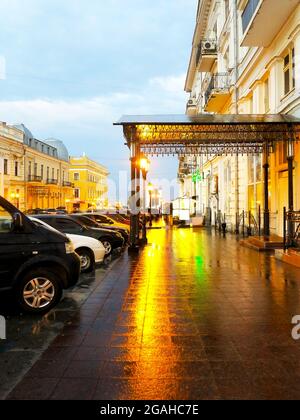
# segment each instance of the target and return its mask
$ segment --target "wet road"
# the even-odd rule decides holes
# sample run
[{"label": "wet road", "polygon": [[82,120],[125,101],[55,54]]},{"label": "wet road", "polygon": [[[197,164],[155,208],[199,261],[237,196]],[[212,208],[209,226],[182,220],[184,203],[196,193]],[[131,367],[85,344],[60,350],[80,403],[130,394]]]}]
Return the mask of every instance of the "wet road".
[{"label": "wet road", "polygon": [[7,340],[0,342],[0,400],[5,398],[9,391],[14,388],[28,370],[43,353],[51,343],[61,332],[65,325],[69,325],[74,316],[92,292],[101,282],[107,272],[113,265],[117,256],[114,256],[112,260],[108,261],[100,266],[95,273],[87,275],[81,275],[78,285],[65,292],[62,302],[53,310],[45,316],[30,316],[21,313],[14,303],[13,297],[8,293],[0,294],[0,314],[5,316],[7,323]]},{"label": "wet road", "polygon": [[130,257],[124,254],[77,312],[74,317],[10,395],[11,399],[208,399],[296,399],[300,398],[300,343],[291,338],[291,318],[300,313],[300,270],[277,262],[274,258],[239,246],[235,238],[231,236],[223,237],[200,230],[179,229],[173,230],[152,230],[149,234],[149,244],[138,256]]}]

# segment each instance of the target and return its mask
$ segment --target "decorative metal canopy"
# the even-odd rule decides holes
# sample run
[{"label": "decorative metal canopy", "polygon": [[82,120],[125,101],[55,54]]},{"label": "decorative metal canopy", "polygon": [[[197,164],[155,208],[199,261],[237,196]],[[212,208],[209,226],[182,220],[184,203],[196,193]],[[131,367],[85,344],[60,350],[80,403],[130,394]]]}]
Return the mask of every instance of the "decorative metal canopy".
[{"label": "decorative metal canopy", "polygon": [[257,154],[262,152],[266,143],[270,146],[276,141],[300,140],[300,119],[287,115],[217,115],[204,114],[195,116],[178,115],[148,116],[123,116],[115,125],[123,126],[124,135],[129,146],[134,142],[139,144],[142,152],[151,155],[166,155],[170,154],[183,155],[191,154],[196,155],[205,154],[209,155],[216,154]]}]

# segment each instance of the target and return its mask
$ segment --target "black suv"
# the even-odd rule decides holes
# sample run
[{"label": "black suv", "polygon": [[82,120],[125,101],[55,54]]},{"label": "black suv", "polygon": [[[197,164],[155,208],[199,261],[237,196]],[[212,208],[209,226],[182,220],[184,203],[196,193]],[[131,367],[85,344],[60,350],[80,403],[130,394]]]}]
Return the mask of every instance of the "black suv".
[{"label": "black suv", "polygon": [[59,215],[37,215],[35,217],[43,221],[59,231],[65,233],[69,234],[80,235],[90,237],[97,239],[101,241],[106,251],[106,255],[110,255],[113,250],[121,248],[124,246],[124,240],[121,234],[117,232],[111,230],[98,228],[88,227],[78,221],[73,219],[69,216]]},{"label": "black suv", "polygon": [[98,223],[92,216],[88,215],[74,214],[70,214],[70,217],[75,220],[84,225],[87,227],[102,228],[100,229],[111,230],[117,232],[121,234],[126,244],[128,243],[129,237],[129,230],[128,230],[114,226]]},{"label": "black suv", "polygon": [[41,226],[37,226],[16,208],[0,196],[0,291],[13,290],[18,303],[24,311],[32,313],[43,313],[48,311],[60,301],[63,290],[76,284],[79,278],[80,270],[80,259],[74,251],[72,244],[66,236],[58,232],[53,231]]}]

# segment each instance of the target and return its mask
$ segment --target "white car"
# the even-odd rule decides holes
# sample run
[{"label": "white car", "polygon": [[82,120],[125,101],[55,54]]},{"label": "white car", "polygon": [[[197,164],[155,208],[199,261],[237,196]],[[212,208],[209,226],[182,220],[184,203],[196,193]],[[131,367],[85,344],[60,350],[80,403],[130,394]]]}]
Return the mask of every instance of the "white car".
[{"label": "white car", "polygon": [[[79,235],[67,234],[66,235],[72,242],[76,253],[80,256],[81,262],[81,272],[84,273],[91,272],[95,268],[95,264],[103,263],[106,253],[106,251],[102,243],[96,239]],[[56,230],[43,221],[30,216],[30,220],[36,223],[44,226],[51,230]]]}]

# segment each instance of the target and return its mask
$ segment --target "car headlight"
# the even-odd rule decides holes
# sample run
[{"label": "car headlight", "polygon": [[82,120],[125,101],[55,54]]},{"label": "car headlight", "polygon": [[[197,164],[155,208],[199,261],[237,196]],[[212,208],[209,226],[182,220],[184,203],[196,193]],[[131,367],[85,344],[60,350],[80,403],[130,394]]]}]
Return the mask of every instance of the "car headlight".
[{"label": "car headlight", "polygon": [[66,254],[70,254],[74,252],[75,250],[74,251],[74,246],[72,242],[67,242],[66,244],[65,242]]}]

